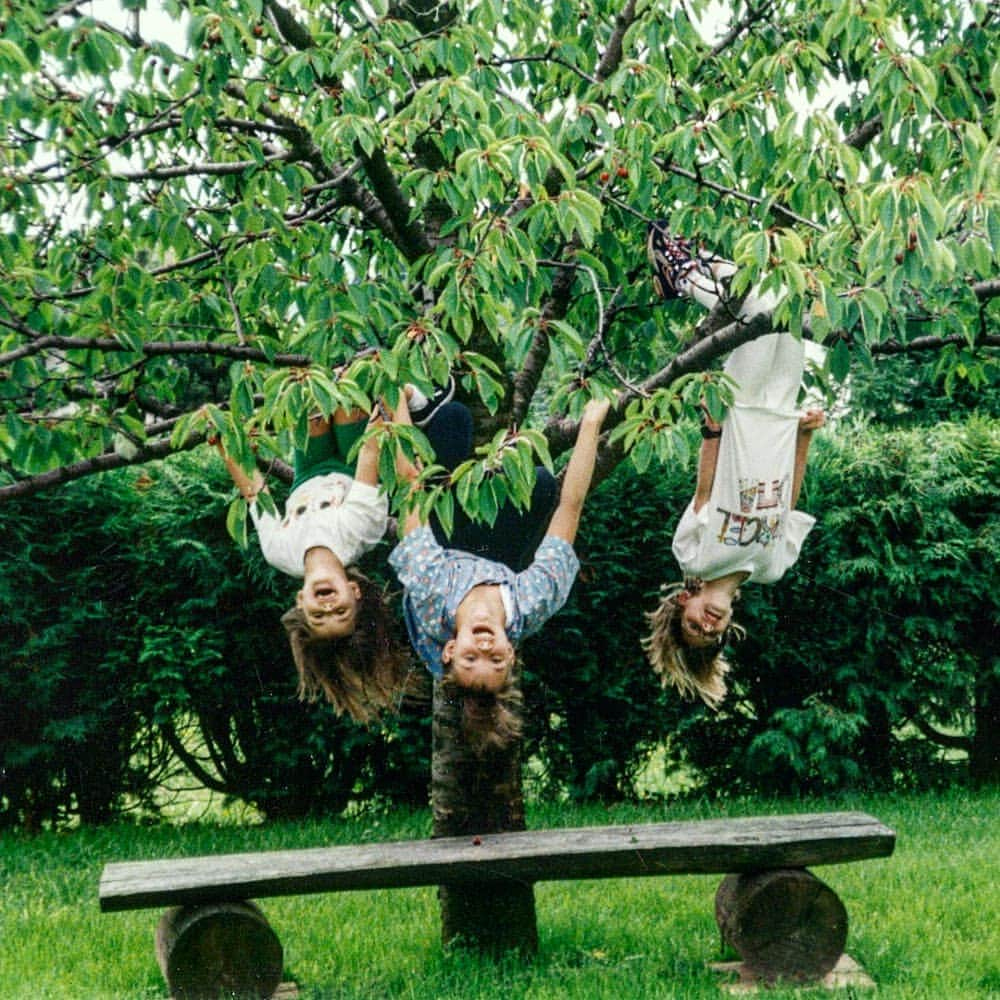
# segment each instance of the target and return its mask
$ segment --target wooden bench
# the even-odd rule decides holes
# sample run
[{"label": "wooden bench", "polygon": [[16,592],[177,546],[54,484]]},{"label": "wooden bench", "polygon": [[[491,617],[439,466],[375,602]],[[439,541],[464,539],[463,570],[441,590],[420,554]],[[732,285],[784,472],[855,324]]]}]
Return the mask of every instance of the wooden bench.
[{"label": "wooden bench", "polygon": [[282,959],[280,942],[251,898],[338,891],[516,881],[524,882],[715,873],[726,875],[716,896],[716,916],[725,939],[737,950],[748,970],[762,979],[816,980],[826,974],[841,956],[848,931],[845,907],[830,888],[806,871],[807,867],[889,856],[895,847],[895,833],[872,817],[853,812],[545,830],[377,844],[106,864],[100,883],[100,906],[106,912],[169,906],[157,930],[157,956],[173,996],[217,995],[220,986],[242,995],[270,996],[280,980]]}]

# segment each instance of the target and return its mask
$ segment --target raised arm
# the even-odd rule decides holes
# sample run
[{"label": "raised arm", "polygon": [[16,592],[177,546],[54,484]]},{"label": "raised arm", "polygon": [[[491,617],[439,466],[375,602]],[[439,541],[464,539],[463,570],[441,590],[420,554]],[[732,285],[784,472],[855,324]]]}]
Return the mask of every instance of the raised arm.
[{"label": "raised arm", "polygon": [[[378,460],[381,438],[373,438],[363,446],[359,458],[355,479],[375,486],[378,481]],[[391,421],[396,424],[412,425],[408,401],[408,394],[413,388],[407,385],[400,393],[397,404],[391,416]],[[401,448],[396,448],[396,474],[401,480],[414,481],[419,471],[405,455]],[[372,423],[380,423],[387,411],[384,403],[378,403],[372,414]]]},{"label": "raised arm", "polygon": [[225,466],[237,488],[248,503],[252,503],[260,492],[267,489],[263,475],[256,468],[250,477],[228,454],[220,441],[216,439],[213,443],[220,454]]},{"label": "raised arm", "polygon": [[811,444],[813,433],[825,424],[825,413],[817,408],[807,411],[800,420],[797,434],[791,505],[791,510],[796,508],[804,476],[808,452]]},{"label": "raised arm", "polygon": [[695,495],[693,501],[694,512],[698,512],[709,500],[714,482],[718,458],[722,429],[721,425],[712,419],[703,407],[702,426],[702,442],[699,454]]},{"label": "raised arm", "polygon": [[575,445],[563,478],[559,503],[550,521],[547,535],[561,538],[571,544],[575,539],[586,497],[589,490],[594,468],[600,430],[610,406],[608,400],[591,400],[585,408],[580,424]]},{"label": "raised arm", "polygon": [[[401,481],[414,483],[418,477],[420,470],[403,452],[401,448],[397,448],[395,466],[397,475]],[[408,385],[399,395],[399,399],[393,413],[392,419],[394,423],[406,425],[413,425],[409,409],[408,392]],[[411,509],[404,521],[402,532],[404,536],[422,526],[426,522],[415,509]]]}]

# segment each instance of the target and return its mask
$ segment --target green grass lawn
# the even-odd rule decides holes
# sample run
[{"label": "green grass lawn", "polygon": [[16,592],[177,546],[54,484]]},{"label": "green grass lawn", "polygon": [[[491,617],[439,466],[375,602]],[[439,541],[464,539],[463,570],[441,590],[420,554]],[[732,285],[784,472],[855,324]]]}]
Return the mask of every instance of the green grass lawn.
[{"label": "green grass lawn", "polygon": [[[284,946],[286,978],[298,982],[302,998],[459,1000],[694,998],[723,996],[706,964],[722,957],[712,912],[717,876],[549,883],[535,887],[541,949],[531,960],[509,958],[499,963],[441,948],[435,892],[430,888],[265,899],[262,905]],[[742,800],[726,803],[577,808],[564,805],[535,805],[528,814],[531,828],[847,809],[869,811],[898,831],[897,852],[890,858],[815,869],[845,902],[850,920],[848,950],[878,983],[878,1000],[1000,997],[1000,793],[955,792],[940,795],[870,796],[779,803]],[[98,880],[105,861],[354,843],[420,837],[430,833],[428,812],[372,813],[328,822],[253,826],[194,824],[175,827],[125,827],[0,838],[0,998],[19,998],[163,998],[166,991],[152,950],[158,911],[100,914],[97,900]],[[774,990],[771,998],[792,997],[792,991]]]}]

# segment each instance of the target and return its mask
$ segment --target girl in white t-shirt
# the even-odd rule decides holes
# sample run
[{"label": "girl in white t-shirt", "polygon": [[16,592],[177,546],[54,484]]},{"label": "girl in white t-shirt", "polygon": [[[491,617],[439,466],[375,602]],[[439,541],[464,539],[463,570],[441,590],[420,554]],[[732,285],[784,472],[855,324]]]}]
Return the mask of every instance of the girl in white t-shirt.
[{"label": "girl in white t-shirt", "polygon": [[[282,616],[299,677],[299,696],[309,701],[324,695],[338,713],[346,712],[357,721],[366,722],[397,701],[407,686],[409,657],[406,645],[399,636],[382,588],[359,570],[355,564],[385,536],[389,501],[378,485],[379,436],[368,439],[361,447],[353,464],[347,457],[370,423],[365,412],[338,410],[330,415],[310,418],[307,449],[294,453],[294,480],[281,517],[256,502],[267,486],[258,470],[250,477],[217,445],[234,482],[248,503],[262,552],[269,565],[303,582],[294,606]],[[427,423],[455,389],[452,382],[430,400],[411,385],[404,388],[420,425]]]},{"label": "girl in white t-shirt", "polygon": [[[722,651],[729,633],[743,631],[732,622],[732,608],[743,582],[775,583],[796,560],[815,519],[796,508],[812,433],[826,420],[821,410],[797,411],[796,403],[804,366],[803,343],[788,333],[771,333],[734,349],[723,370],[735,382],[733,403],[720,426],[705,413],[695,495],[679,521],[672,545],[684,582],[666,588],[657,610],[649,616],[652,628],[643,645],[663,685],[674,684],[684,695],[698,695],[713,708],[724,699],[728,666]],[[647,244],[657,290],[663,298],[691,297],[710,309],[727,297],[727,281],[736,270],[732,263],[693,248],[688,241],[672,237],[662,223],[652,223]],[[738,308],[734,300],[733,319],[745,320],[774,306],[774,295],[750,293]]]}]

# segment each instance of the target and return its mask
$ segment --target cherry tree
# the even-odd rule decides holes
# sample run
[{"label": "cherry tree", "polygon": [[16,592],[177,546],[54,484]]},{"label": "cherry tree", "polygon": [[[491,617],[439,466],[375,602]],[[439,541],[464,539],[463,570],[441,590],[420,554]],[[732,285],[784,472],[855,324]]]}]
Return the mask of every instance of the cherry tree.
[{"label": "cherry tree", "polygon": [[[0,499],[23,496],[105,469],[147,463],[219,435],[240,464],[277,463],[314,408],[369,403],[407,380],[428,388],[452,371],[475,414],[482,451],[457,484],[436,477],[423,497],[446,514],[455,498],[488,517],[506,497],[527,498],[533,466],[570,448],[582,406],[594,393],[614,398],[600,453],[598,479],[628,455],[638,467],[689,457],[679,421],[704,398],[714,409],[726,400],[711,363],[738,344],[780,327],[826,346],[815,382],[828,388],[892,353],[931,351],[950,378],[978,382],[995,370],[1000,287],[999,6],[962,0],[675,0],[342,0],[169,0],[148,11],[144,0],[5,0],[0,31],[0,105],[5,131],[0,159]],[[646,223],[655,218],[740,264],[734,297],[760,283],[781,293],[775,310],[741,324],[730,304],[707,316],[655,298],[645,263]],[[523,821],[508,786],[500,782],[505,824]],[[236,498],[230,526],[240,536],[245,512]]]}]

